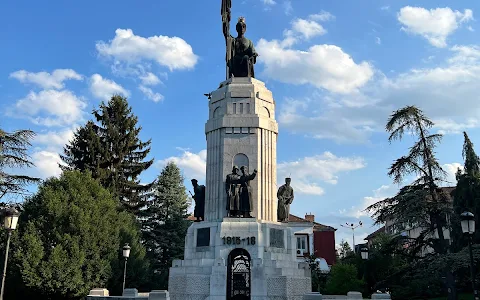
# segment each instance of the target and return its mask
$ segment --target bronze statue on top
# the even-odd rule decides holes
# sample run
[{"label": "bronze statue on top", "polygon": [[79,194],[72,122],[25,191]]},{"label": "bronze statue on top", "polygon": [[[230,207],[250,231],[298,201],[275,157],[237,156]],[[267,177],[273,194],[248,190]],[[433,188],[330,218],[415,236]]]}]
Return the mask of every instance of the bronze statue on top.
[{"label": "bronze statue on top", "polygon": [[226,42],[227,79],[234,77],[255,77],[254,70],[254,65],[256,62],[257,53],[255,50],[253,42],[245,37],[244,35],[246,31],[246,23],[244,17],[240,17],[236,25],[236,30],[238,34],[237,39],[230,35],[231,5],[231,0],[222,0],[222,5],[221,12],[222,16],[223,32]]}]

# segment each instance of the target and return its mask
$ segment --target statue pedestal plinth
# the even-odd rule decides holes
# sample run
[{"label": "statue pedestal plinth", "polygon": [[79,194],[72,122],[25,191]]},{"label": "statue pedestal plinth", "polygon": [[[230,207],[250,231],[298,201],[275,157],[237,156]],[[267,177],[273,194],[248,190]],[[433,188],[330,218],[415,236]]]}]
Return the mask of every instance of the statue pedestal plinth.
[{"label": "statue pedestal plinth", "polygon": [[311,291],[311,284],[310,271],[307,263],[300,263],[296,260],[295,243],[294,236],[291,229],[285,224],[274,222],[265,222],[244,218],[226,218],[221,222],[202,222],[191,224],[186,237],[185,260],[175,260],[170,270],[169,285],[170,300],[216,299],[227,300],[227,293],[249,294],[251,300],[283,299],[302,300],[303,295]]}]

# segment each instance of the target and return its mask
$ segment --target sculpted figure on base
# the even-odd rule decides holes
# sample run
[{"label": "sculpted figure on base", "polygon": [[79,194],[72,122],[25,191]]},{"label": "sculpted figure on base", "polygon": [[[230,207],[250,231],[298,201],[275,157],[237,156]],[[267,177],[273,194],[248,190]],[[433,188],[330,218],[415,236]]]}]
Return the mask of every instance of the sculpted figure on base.
[{"label": "sculpted figure on base", "polygon": [[240,180],[241,176],[238,173],[239,170],[237,166],[233,166],[232,173],[227,175],[226,180],[226,185],[225,185],[227,196],[227,206],[226,208],[228,212],[228,217],[237,217],[240,207]]},{"label": "sculpted figure on base", "polygon": [[248,218],[252,218],[251,213],[253,206],[253,201],[251,188],[249,182],[255,178],[257,174],[256,168],[253,173],[249,174],[246,166],[241,166],[242,175],[240,181],[240,212],[242,216]]},{"label": "sculpted figure on base", "polygon": [[204,219],[205,203],[205,186],[203,185],[198,185],[198,181],[196,179],[192,179],[191,181],[194,189],[194,195],[191,195],[195,202],[194,215],[195,219],[196,218],[195,222],[203,221]]},{"label": "sculpted figure on base", "polygon": [[227,204],[226,208],[228,212],[228,217],[244,217],[251,218],[251,213],[253,205],[252,202],[253,201],[251,188],[249,182],[255,178],[258,170],[254,170],[254,173],[250,174],[249,175],[245,165],[241,167],[242,175],[238,174],[238,167],[234,166],[231,174],[227,175],[226,180]]},{"label": "sculpted figure on base", "polygon": [[291,178],[285,178],[285,184],[279,187],[278,192],[277,191],[278,205],[277,218],[279,222],[288,222],[289,215],[290,209],[290,205],[293,201],[294,197],[294,193],[293,189],[290,185],[291,181]]}]

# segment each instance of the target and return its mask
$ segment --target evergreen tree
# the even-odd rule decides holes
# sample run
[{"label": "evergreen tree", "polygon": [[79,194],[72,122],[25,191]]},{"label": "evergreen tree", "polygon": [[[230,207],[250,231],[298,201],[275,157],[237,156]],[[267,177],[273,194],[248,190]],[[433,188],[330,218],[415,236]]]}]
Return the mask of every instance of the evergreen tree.
[{"label": "evergreen tree", "polygon": [[20,130],[10,133],[4,131],[0,129],[0,199],[1,199],[8,194],[17,195],[21,195],[26,193],[26,186],[37,182],[41,179],[25,175],[11,174],[6,170],[13,168],[24,168],[33,167],[34,165],[31,161],[29,156],[27,153],[28,149],[31,145],[30,140],[36,135],[32,130]]},{"label": "evergreen tree", "polygon": [[115,94],[107,103],[102,102],[99,108],[93,111],[96,123],[90,121],[76,132],[75,137],[64,149],[62,159],[67,165],[64,169],[90,170],[95,178],[99,179],[103,186],[109,189],[121,202],[127,210],[136,213],[145,206],[154,182],[144,185],[140,184],[139,175],[151,166],[154,160],[145,160],[150,151],[151,139],[143,143],[139,137],[141,127],[137,126],[138,119],[132,112],[126,98]]},{"label": "evergreen tree", "polygon": [[474,239],[475,243],[480,243],[480,163],[480,159],[474,150],[474,147],[466,132],[464,132],[464,142],[462,154],[464,161],[464,171],[459,170],[457,173],[457,183],[454,195],[454,203],[455,213],[452,219],[454,236],[454,250],[458,251],[468,244],[464,239],[461,229],[459,215],[465,211],[470,211],[475,215],[476,221],[476,227]]},{"label": "evergreen tree", "polygon": [[51,178],[41,185],[37,194],[25,202],[24,209],[19,221],[18,235],[13,244],[13,261],[12,266],[16,266],[17,283],[21,285],[15,293],[25,293],[19,298],[28,299],[83,299],[93,287],[105,287],[115,273],[122,273],[123,269],[115,267],[120,263],[123,267],[123,258],[119,258],[123,244],[128,242],[132,247],[127,274],[127,282],[141,286],[144,282],[148,265],[144,259],[145,251],[139,240],[137,222],[128,212],[118,212],[118,203],[114,197],[87,173],[66,171],[58,178]]},{"label": "evergreen tree", "polygon": [[174,259],[179,259],[183,257],[186,232],[190,223],[187,220],[188,197],[179,168],[172,161],[164,167],[154,187],[154,194],[145,211],[142,223],[142,228],[144,243],[147,250],[147,255],[151,259],[155,275],[154,282],[159,285],[154,287],[164,289],[168,288],[168,272]]},{"label": "evergreen tree", "polygon": [[93,121],[88,121],[85,125],[79,128],[74,134],[74,136],[70,143],[64,146],[64,154],[60,156],[65,164],[60,164],[60,168],[63,170],[74,170],[85,171],[87,170],[91,172],[93,178],[99,178],[100,169],[100,164],[102,160],[101,153],[101,141],[97,131],[97,128]]},{"label": "evergreen tree", "polygon": [[[444,255],[448,253],[449,245],[443,231],[436,228],[447,229],[447,217],[452,215],[450,199],[437,184],[446,174],[435,156],[435,147],[440,141],[442,136],[438,134],[430,134],[429,129],[435,124],[426,117],[421,110],[414,106],[407,106],[394,112],[390,117],[385,128],[390,134],[388,141],[401,140],[405,134],[415,135],[417,139],[408,154],[397,159],[391,166],[387,175],[393,177],[395,183],[402,183],[406,176],[416,175],[417,179],[413,183],[402,188],[396,196],[378,202],[366,209],[374,212],[377,224],[381,224],[390,221],[396,229],[401,230],[407,224],[416,224],[423,229],[419,236],[413,239],[407,238],[409,244],[408,251],[410,255],[417,255],[427,247],[431,247],[436,254]],[[447,263],[444,270],[447,284],[450,291],[449,299],[455,299],[455,293],[453,275]],[[438,239],[434,236],[438,234]]]}]

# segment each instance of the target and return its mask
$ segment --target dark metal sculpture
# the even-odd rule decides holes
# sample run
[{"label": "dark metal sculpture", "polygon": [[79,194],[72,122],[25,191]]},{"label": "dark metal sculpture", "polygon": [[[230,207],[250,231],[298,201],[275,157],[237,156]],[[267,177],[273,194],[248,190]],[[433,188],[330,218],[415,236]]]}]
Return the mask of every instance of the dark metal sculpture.
[{"label": "dark metal sculpture", "polygon": [[232,173],[227,175],[226,180],[226,185],[225,185],[227,196],[227,205],[226,209],[229,217],[237,217],[240,209],[240,180],[241,176],[238,173],[239,170],[237,166],[233,166]]},{"label": "dark metal sculpture", "polygon": [[278,201],[277,218],[279,222],[288,222],[289,215],[290,209],[290,205],[293,201],[294,197],[294,193],[293,189],[290,185],[291,181],[291,178],[285,178],[285,184],[279,187],[277,194]]},{"label": "dark metal sculpture", "polygon": [[205,186],[203,185],[198,185],[198,181],[196,179],[192,179],[191,181],[194,189],[194,195],[192,195],[192,197],[195,201],[194,216],[196,218],[195,222],[203,221],[204,219],[205,205]]},{"label": "dark metal sculpture", "polygon": [[236,30],[239,35],[235,38],[230,35],[231,7],[231,0],[222,0],[222,6],[221,8],[223,31],[226,43],[226,62],[227,66],[226,75],[227,79],[234,77],[255,77],[254,69],[254,65],[256,62],[256,58],[258,55],[252,41],[245,37],[246,27],[245,17],[240,17],[236,25]]},{"label": "dark metal sculpture", "polygon": [[240,214],[244,217],[248,218],[252,218],[251,213],[253,206],[253,200],[251,188],[249,182],[255,178],[257,174],[257,169],[252,174],[248,174],[247,166],[241,166],[242,175],[240,181]]}]

